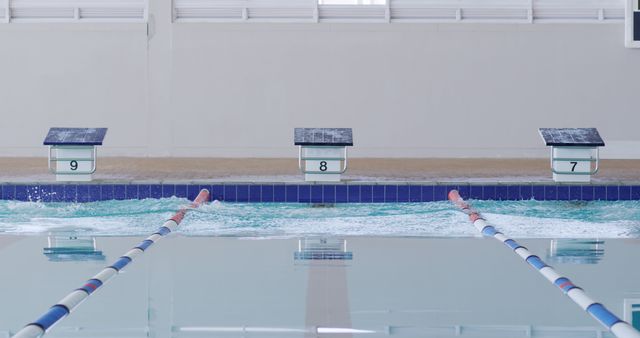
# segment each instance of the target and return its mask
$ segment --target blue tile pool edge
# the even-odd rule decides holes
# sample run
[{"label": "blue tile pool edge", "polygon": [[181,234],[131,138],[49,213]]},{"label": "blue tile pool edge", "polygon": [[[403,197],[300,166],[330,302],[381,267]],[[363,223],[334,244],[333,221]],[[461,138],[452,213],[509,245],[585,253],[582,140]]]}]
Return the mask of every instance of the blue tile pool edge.
[{"label": "blue tile pool edge", "polygon": [[107,200],[123,200],[153,198],[175,197],[193,199],[200,189],[207,189],[212,193],[210,198],[230,202],[278,202],[321,203],[384,203],[445,201],[450,190],[457,189],[463,198],[482,200],[575,200],[579,201],[602,200],[610,201],[627,200],[640,200],[640,185],[616,184],[549,184],[531,183],[497,184],[493,183],[481,184],[459,183],[425,184],[407,182],[395,183],[379,183],[367,184],[357,183],[324,184],[294,183],[221,183],[203,184],[195,183],[183,184],[161,183],[86,184],[36,183],[31,184],[9,183],[0,184],[0,200],[56,202],[91,202]]}]

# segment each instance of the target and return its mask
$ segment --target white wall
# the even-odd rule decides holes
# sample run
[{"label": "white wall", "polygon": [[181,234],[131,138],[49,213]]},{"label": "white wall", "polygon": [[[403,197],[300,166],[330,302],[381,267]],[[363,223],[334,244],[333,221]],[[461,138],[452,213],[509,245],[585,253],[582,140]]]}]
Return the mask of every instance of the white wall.
[{"label": "white wall", "polygon": [[351,155],[363,157],[511,157],[548,156],[537,133],[537,127],[598,127],[608,145],[603,150],[603,157],[640,158],[640,114],[636,98],[640,90],[640,50],[624,49],[624,24],[262,24],[170,23],[170,1],[151,1],[149,30],[144,24],[0,24],[0,113],[3,117],[0,133],[0,156],[42,156],[47,153],[41,143],[49,126],[101,126],[110,127],[101,155],[136,156],[296,157],[297,152],[292,143],[294,126],[324,126],[353,127],[356,146]]}]

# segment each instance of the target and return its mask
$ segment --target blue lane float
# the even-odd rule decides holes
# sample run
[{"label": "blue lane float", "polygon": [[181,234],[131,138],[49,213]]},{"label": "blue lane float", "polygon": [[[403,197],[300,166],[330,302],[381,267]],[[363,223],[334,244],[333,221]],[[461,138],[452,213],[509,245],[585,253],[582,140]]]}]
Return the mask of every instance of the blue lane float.
[{"label": "blue lane float", "polygon": [[538,257],[530,252],[527,248],[519,244],[514,240],[509,238],[487,223],[485,219],[466,202],[460,196],[457,190],[451,190],[448,196],[450,201],[460,208],[462,212],[468,215],[475,228],[487,237],[493,237],[504,244],[558,288],[573,301],[601,324],[613,333],[617,338],[640,338],[640,333],[628,323],[624,321],[611,312],[603,305],[593,300],[579,287],[574,284],[569,278],[562,276]]},{"label": "blue lane float", "polygon": [[189,209],[197,208],[209,199],[209,191],[203,188],[188,208],[182,208],[170,219],[165,222],[161,228],[139,244],[127,252],[111,265],[106,267],[100,272],[89,280],[81,287],[70,293],[52,307],[35,321],[27,325],[13,336],[13,338],[34,338],[42,336],[58,322],[71,313],[76,307],[141,254],[153,244],[176,229]]},{"label": "blue lane float", "polygon": [[44,331],[48,329],[59,320],[67,315],[70,311],[65,306],[57,304],[53,306],[44,314],[34,322],[29,325],[35,325],[39,327]]}]

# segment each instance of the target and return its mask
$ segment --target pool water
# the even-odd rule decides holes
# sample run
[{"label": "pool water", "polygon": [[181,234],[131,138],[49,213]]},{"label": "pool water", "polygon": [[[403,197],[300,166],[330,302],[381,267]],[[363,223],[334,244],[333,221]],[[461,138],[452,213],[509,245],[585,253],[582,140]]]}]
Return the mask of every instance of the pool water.
[{"label": "pool water", "polygon": [[[158,242],[54,327],[45,337],[155,337],[159,338],[230,337],[405,337],[558,338],[614,337],[504,245],[492,239],[480,237],[465,215],[448,202],[375,204],[345,204],[317,207],[305,204],[213,203],[191,210],[175,232]],[[0,337],[8,337],[39,316],[53,304],[153,232],[178,209],[190,203],[186,199],[168,198],[76,204],[0,201],[0,264],[6,272],[0,280]],[[470,201],[495,226],[523,244],[622,318],[628,302],[640,304],[640,270],[633,268],[633,257],[640,256],[640,202],[543,202],[531,201]]]},{"label": "pool water", "polygon": [[[285,237],[285,238],[317,235],[419,237],[469,237],[478,235],[465,216],[448,202],[368,204],[338,204],[334,206],[312,207],[308,204],[264,203],[232,203],[214,202],[191,212],[186,223],[177,230],[180,234],[193,236]],[[80,235],[101,236],[139,236],[151,233],[178,209],[189,203],[186,199],[174,198],[95,202],[91,203],[55,203],[0,201],[0,233],[11,234],[41,234],[61,232]],[[640,238],[640,201],[623,201],[613,202],[599,201],[587,202],[526,200],[528,201],[471,201],[472,205],[500,230],[515,238]]]},{"label": "pool water", "polygon": [[[172,236],[156,244],[53,328],[45,337],[150,337],[163,338],[218,337],[222,338],[245,337],[283,338],[374,337],[570,338],[614,337],[587,314],[507,248],[492,239],[468,238],[406,238],[368,237],[330,238],[328,242],[342,242],[353,256],[348,260],[295,260],[301,244],[298,239],[246,239],[234,237]],[[0,236],[0,263],[7,272],[0,281],[0,336],[7,337],[40,315],[53,304],[121,255],[140,239],[130,237],[98,237],[95,245],[105,256],[103,260],[51,261],[41,250],[48,245],[46,236]],[[622,318],[625,299],[640,299],[640,269],[623,269],[625,261],[640,254],[640,240],[606,240],[604,256],[595,264],[555,263],[555,268],[571,278],[589,294]],[[552,244],[551,240],[529,239],[521,242],[534,252],[543,254]],[[359,330],[367,333],[315,334],[315,328],[326,330]]]}]

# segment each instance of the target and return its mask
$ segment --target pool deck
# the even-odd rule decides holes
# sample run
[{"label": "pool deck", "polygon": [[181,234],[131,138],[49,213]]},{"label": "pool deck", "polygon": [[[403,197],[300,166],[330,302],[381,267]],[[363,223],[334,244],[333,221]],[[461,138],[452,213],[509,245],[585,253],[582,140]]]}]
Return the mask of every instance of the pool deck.
[{"label": "pool deck", "polygon": [[[297,169],[297,159],[264,159],[258,158],[240,159],[218,158],[141,158],[107,157],[98,159],[98,168],[94,178],[94,183],[144,182],[148,183],[157,182],[290,182],[303,183],[303,177]],[[454,182],[477,183],[552,183],[549,159],[368,159],[350,159],[347,174],[343,175],[345,182]],[[0,158],[0,182],[15,183],[40,182],[55,182],[55,177],[47,171],[47,158],[6,158]],[[600,171],[591,181],[596,184],[627,183],[640,183],[640,160],[601,160]]]}]

